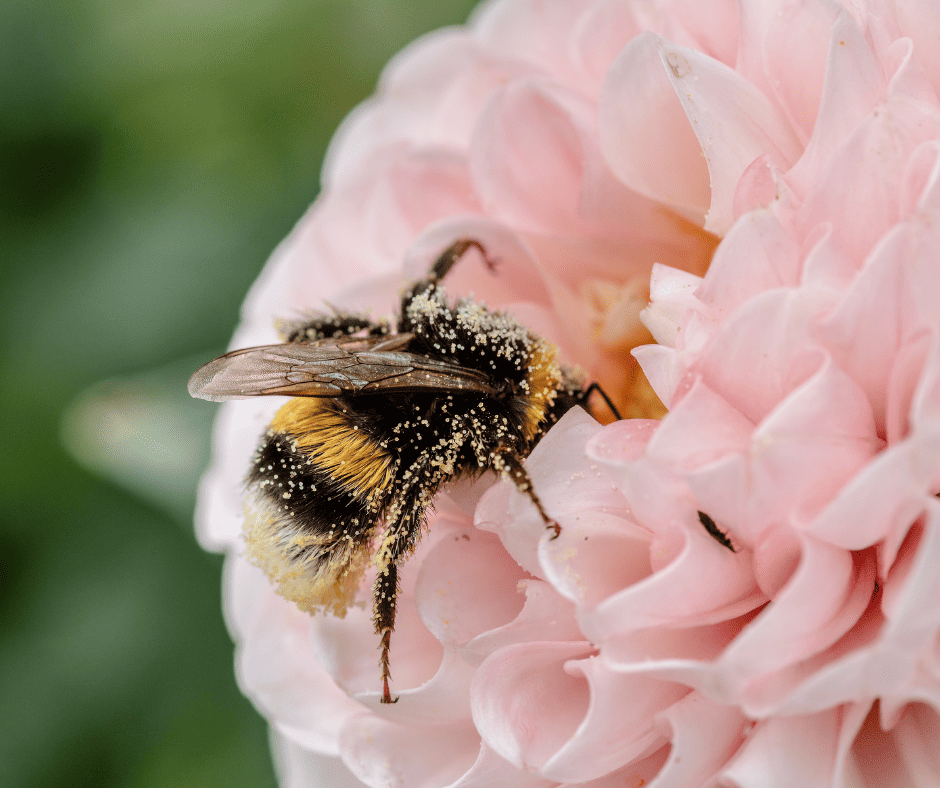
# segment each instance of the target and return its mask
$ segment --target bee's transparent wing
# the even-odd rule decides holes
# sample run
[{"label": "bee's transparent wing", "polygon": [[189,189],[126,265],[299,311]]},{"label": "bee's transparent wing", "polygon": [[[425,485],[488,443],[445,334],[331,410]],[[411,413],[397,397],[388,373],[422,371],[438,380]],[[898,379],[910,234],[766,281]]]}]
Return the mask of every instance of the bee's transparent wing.
[{"label": "bee's transparent wing", "polygon": [[291,343],[247,348],[230,352],[208,363],[195,372],[189,382],[189,392],[194,397],[215,401],[269,395],[328,397],[385,392],[452,391],[457,390],[491,395],[496,391],[490,378],[478,371],[401,350],[413,339],[412,333],[377,337],[328,339],[310,343]]}]

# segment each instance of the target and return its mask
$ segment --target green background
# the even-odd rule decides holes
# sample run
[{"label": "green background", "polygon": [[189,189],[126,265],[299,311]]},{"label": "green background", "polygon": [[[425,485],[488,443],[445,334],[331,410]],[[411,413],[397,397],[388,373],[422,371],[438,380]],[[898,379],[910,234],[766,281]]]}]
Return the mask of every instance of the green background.
[{"label": "green background", "polygon": [[195,484],[207,460],[214,406],[186,398],[184,384],[195,365],[223,351],[237,319],[241,300],[268,255],[317,194],[322,155],[333,131],[350,108],[369,94],[387,58],[422,32],[467,18],[472,0],[121,0],[21,0],[0,4],[0,444],[0,786],[270,786],[274,781],[265,724],[234,684],[232,646],[221,617],[219,556],[202,553],[191,531]]}]

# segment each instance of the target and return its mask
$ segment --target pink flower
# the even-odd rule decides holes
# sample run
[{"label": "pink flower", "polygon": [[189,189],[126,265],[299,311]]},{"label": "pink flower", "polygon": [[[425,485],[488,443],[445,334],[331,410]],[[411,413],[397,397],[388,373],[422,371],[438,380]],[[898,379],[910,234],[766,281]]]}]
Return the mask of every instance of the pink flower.
[{"label": "pink flower", "polygon": [[[392,310],[398,290],[457,236],[479,238],[500,262],[495,277],[468,258],[447,279],[447,289],[510,310],[616,395],[630,419],[603,427],[580,410],[569,412],[526,462],[537,492],[563,532],[553,541],[530,503],[505,482],[455,483],[439,496],[429,531],[405,566],[391,662],[399,704],[380,706],[376,642],[367,605],[340,618],[302,614],[241,554],[242,480],[258,439],[280,402],[268,399],[222,406],[214,461],[201,490],[199,521],[204,545],[228,551],[226,602],[242,686],[274,726],[285,785],[452,786],[906,786],[940,782],[940,294],[940,30],[931,2],[859,0],[848,9],[825,0],[633,3],[506,0],[485,5],[467,28],[444,30],[412,45],[388,66],[376,96],[353,113],[336,136],[325,166],[323,194],[271,260],[249,297],[233,347],[276,341],[274,319],[328,303],[380,313]],[[733,551],[705,532],[699,512],[709,516],[733,543]]]}]

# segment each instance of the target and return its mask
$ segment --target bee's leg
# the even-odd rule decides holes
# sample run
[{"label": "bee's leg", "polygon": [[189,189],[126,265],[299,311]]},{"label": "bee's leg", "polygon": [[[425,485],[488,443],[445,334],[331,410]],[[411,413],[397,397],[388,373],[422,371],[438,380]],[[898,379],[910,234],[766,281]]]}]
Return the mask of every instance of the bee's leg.
[{"label": "bee's leg", "polygon": [[433,264],[427,277],[412,284],[405,293],[402,300],[402,314],[405,314],[408,305],[415,294],[420,293],[436,285],[446,276],[457,261],[471,248],[475,248],[480,252],[487,267],[492,271],[496,269],[496,262],[489,254],[481,242],[470,238],[460,238],[443,251]]},{"label": "bee's leg", "polygon": [[618,422],[622,417],[609,396],[597,382],[592,382],[583,393],[583,403],[586,405],[591,394],[596,391],[601,397]]},{"label": "bee's leg", "polygon": [[380,663],[382,672],[383,690],[382,703],[388,704],[397,702],[398,698],[392,698],[389,687],[390,675],[389,657],[390,641],[391,634],[394,628],[398,588],[397,565],[393,562],[389,562],[384,569],[379,571],[374,586],[373,609],[373,619],[376,634],[380,635],[381,654]]},{"label": "bee's leg", "polygon": [[323,339],[344,337],[365,330],[369,336],[389,333],[389,326],[385,323],[375,322],[363,315],[337,312],[331,315],[317,314],[296,320],[279,320],[277,327],[284,340],[290,343],[312,341]]},{"label": "bee's leg", "polygon": [[376,634],[380,635],[381,651],[380,663],[382,670],[383,690],[382,703],[395,703],[398,699],[392,697],[389,689],[390,671],[389,661],[390,639],[394,627],[399,586],[397,568],[399,563],[412,552],[420,536],[425,517],[426,499],[422,491],[427,490],[429,482],[426,475],[427,460],[423,458],[411,470],[410,483],[398,491],[387,514],[387,525],[376,558],[379,570],[374,586],[373,601],[373,621]]},{"label": "bee's leg", "polygon": [[455,263],[471,248],[476,248],[481,254],[485,263],[490,270],[495,270],[496,264],[480,241],[469,238],[462,238],[457,240],[440,255],[432,266],[428,279],[430,283],[435,284],[447,275]]},{"label": "bee's leg", "polygon": [[553,540],[561,534],[561,527],[556,521],[549,517],[535,491],[532,482],[519,457],[515,452],[503,448],[495,450],[490,459],[491,464],[494,469],[511,479],[519,491],[527,496],[532,501],[541,517],[545,523],[547,528],[554,531]]}]

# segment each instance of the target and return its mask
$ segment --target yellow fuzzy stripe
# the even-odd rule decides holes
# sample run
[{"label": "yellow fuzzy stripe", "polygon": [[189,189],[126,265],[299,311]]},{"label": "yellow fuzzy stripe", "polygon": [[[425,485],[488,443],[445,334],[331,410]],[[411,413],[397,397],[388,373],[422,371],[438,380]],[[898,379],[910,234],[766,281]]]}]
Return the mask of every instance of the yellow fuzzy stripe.
[{"label": "yellow fuzzy stripe", "polygon": [[347,489],[370,499],[388,488],[391,482],[393,473],[391,457],[370,436],[354,428],[348,416],[333,399],[307,397],[292,399],[278,411],[270,426],[272,431],[286,433],[294,440],[295,447],[305,453],[320,468],[334,478],[342,482]]}]

